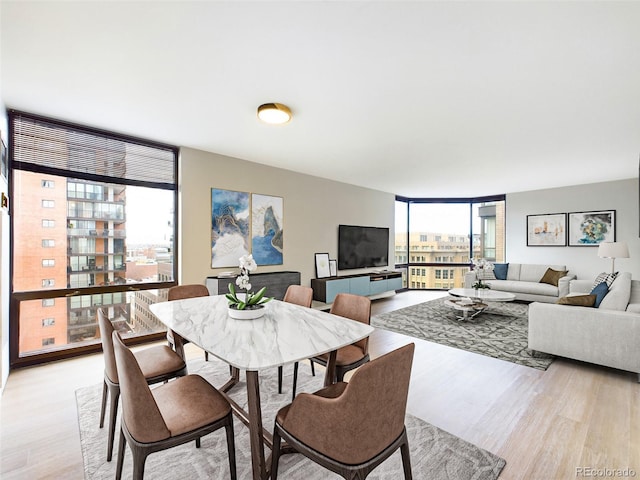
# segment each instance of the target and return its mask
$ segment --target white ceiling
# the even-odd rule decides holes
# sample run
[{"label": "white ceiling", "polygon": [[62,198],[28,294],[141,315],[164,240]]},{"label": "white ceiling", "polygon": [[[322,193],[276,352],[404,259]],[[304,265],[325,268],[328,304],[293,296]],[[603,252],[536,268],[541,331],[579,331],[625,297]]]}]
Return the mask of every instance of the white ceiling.
[{"label": "white ceiling", "polygon": [[[1,93],[4,106],[178,145],[196,148],[407,196],[418,197],[478,196],[637,177],[640,152],[640,2],[403,2],[399,1],[247,2],[125,2],[2,1],[0,5],[1,33]],[[257,105],[272,101],[286,103],[295,114],[292,123],[278,127],[262,125],[256,118]]]}]

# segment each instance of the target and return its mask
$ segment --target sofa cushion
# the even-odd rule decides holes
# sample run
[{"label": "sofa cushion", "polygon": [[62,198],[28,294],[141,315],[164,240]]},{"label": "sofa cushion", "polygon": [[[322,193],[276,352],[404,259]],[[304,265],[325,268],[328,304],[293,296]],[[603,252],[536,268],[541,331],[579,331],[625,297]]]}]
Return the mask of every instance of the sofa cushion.
[{"label": "sofa cushion", "polygon": [[560,271],[551,269],[552,268],[547,268],[546,272],[540,280],[540,283],[546,283],[551,285],[558,286],[558,280],[563,277],[569,272],[565,270]]},{"label": "sofa cushion", "polygon": [[556,303],[562,305],[569,305],[578,306],[593,307],[595,303],[597,296],[590,294],[588,295],[572,295],[560,298]]},{"label": "sofa cushion", "polygon": [[486,282],[495,290],[508,292],[534,295],[553,296],[558,297],[558,288],[551,285],[537,282],[528,282],[505,280],[492,280]]},{"label": "sofa cushion", "polygon": [[546,272],[549,267],[555,270],[562,271],[566,270],[565,265],[553,265],[525,264],[521,264],[520,269],[520,275],[519,280],[523,281],[532,282],[539,282]]},{"label": "sofa cushion", "polygon": [[506,280],[509,281],[513,280],[514,281],[518,281],[520,280],[520,276],[521,264],[514,263],[510,263],[507,272],[507,276]]},{"label": "sofa cushion", "polygon": [[628,272],[619,273],[611,285],[607,294],[600,304],[599,308],[613,310],[624,311],[629,303],[631,288],[631,274]]},{"label": "sofa cushion", "polygon": [[594,288],[591,292],[592,295],[596,295],[596,299],[594,305],[592,305],[596,308],[599,308],[601,303],[607,294],[608,290],[606,282],[602,282]]},{"label": "sofa cushion", "polygon": [[640,303],[629,303],[626,310],[627,312],[636,313],[640,313]]},{"label": "sofa cushion", "polygon": [[498,263],[494,264],[494,274],[496,279],[501,280],[506,280],[507,278],[508,266],[510,265],[507,263]]},{"label": "sofa cushion", "polygon": [[608,288],[610,288],[616,277],[618,276],[619,272],[609,273],[607,273],[603,272],[598,275],[595,280],[592,286],[592,289],[596,287],[598,285],[603,282],[606,282]]}]

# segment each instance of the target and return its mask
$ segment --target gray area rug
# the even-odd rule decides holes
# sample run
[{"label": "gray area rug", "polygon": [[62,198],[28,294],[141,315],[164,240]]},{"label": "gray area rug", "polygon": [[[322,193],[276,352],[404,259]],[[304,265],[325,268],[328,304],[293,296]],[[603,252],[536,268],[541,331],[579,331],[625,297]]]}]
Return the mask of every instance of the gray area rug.
[{"label": "gray area rug", "polygon": [[512,302],[492,302],[486,310],[472,319],[465,321],[458,320],[459,312],[444,304],[448,296],[372,317],[370,325],[414,337],[542,370],[546,370],[555,357],[538,352],[534,358],[528,348],[528,304]]},{"label": "gray area rug", "polygon": [[[450,480],[486,480],[497,479],[506,462],[499,457],[423,421],[407,414],[406,423],[410,445],[413,476],[417,479]],[[229,479],[225,434],[223,429],[203,437],[201,449],[196,449],[193,442],[166,451],[153,454],[148,457],[145,470],[145,478],[154,479]],[[106,463],[107,428],[98,428],[101,393],[101,385],[78,389],[76,394],[82,451],[86,480],[114,479],[117,455],[118,434],[115,441],[113,461]],[[286,366],[283,384],[283,394],[277,394],[277,370],[261,372],[260,385],[264,427],[272,431],[275,413],[290,400],[292,380],[292,366]],[[286,454],[280,459],[279,478],[308,480],[341,479],[298,454]],[[234,422],[238,475],[239,480],[251,479],[250,447],[247,428],[237,420]],[[189,363],[189,372],[202,375],[215,386],[221,386],[228,378],[228,366],[215,359],[208,362],[196,360]],[[390,458],[371,473],[367,479],[403,479],[400,451],[396,451]],[[322,374],[312,377],[307,364],[300,365],[298,392],[312,392],[322,387]],[[232,397],[246,409],[246,388],[244,380],[231,391]],[[130,479],[132,474],[131,453],[127,446],[123,474],[123,479]],[[266,448],[267,456],[271,452]]]}]

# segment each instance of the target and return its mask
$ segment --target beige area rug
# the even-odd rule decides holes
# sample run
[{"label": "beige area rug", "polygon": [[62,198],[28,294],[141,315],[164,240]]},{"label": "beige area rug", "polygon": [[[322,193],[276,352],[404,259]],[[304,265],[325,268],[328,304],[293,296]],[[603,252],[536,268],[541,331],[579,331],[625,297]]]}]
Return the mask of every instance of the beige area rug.
[{"label": "beige area rug", "polygon": [[[412,471],[415,479],[448,480],[489,480],[497,478],[506,462],[493,454],[408,414],[406,420],[411,453]],[[223,429],[203,437],[201,449],[196,449],[193,442],[166,451],[153,454],[148,457],[145,471],[145,479],[229,479],[229,475],[225,433]],[[86,480],[114,479],[117,455],[118,434],[115,441],[113,460],[106,463],[107,428],[98,428],[101,394],[101,385],[78,389],[76,394],[82,451]],[[292,378],[292,366],[286,366],[283,384],[283,394],[277,394],[277,370],[261,372],[260,385],[264,427],[272,431],[275,412],[290,401]],[[279,478],[286,479],[312,480],[341,479],[298,454],[287,454],[280,459]],[[247,428],[236,419],[234,426],[235,433],[238,479],[249,480],[251,476],[250,448]],[[228,378],[228,366],[214,359],[208,362],[196,360],[189,363],[189,372],[202,375],[215,386],[221,386]],[[368,479],[403,479],[400,451],[396,451],[392,456],[369,475]],[[311,376],[308,365],[300,365],[298,392],[312,392],[322,387],[323,375]],[[246,409],[246,388],[244,380],[231,391],[232,397]],[[131,453],[127,446],[123,474],[123,479],[130,479],[132,474]],[[266,448],[267,457],[270,451]]]}]

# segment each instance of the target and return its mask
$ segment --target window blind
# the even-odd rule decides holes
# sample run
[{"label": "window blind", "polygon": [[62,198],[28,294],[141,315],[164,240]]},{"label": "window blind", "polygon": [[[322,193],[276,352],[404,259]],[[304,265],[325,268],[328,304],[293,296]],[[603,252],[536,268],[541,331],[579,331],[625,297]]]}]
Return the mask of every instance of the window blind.
[{"label": "window blind", "polygon": [[109,182],[176,190],[177,147],[144,140],[56,120],[27,113],[11,110],[9,116],[13,142],[12,148],[13,168],[18,169]]}]

